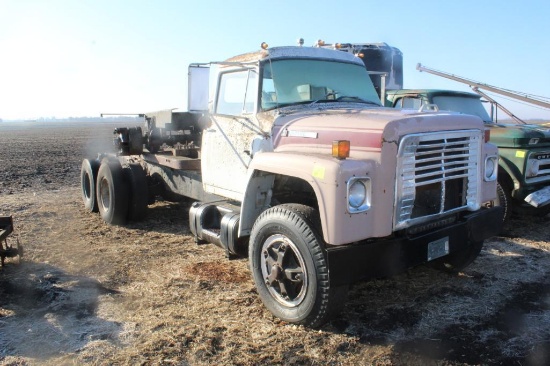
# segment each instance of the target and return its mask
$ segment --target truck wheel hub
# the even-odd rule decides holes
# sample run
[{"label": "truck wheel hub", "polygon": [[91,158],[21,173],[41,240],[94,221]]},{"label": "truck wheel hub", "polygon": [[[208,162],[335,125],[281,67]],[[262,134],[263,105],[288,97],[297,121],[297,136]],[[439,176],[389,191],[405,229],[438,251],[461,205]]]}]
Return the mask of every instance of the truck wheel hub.
[{"label": "truck wheel hub", "polygon": [[297,306],[304,300],[308,286],[308,278],[306,273],[304,260],[294,243],[287,237],[281,234],[276,234],[269,237],[264,243],[262,249],[261,268],[263,277],[266,285],[269,292],[276,301],[282,305],[289,307],[293,307]]}]

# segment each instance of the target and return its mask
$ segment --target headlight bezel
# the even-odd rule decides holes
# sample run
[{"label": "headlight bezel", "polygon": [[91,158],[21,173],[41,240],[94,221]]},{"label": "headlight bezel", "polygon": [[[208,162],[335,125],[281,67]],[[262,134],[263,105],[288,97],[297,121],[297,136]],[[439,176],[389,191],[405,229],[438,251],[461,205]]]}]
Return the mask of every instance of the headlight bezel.
[{"label": "headlight bezel", "polygon": [[347,206],[348,212],[353,214],[358,213],[365,212],[369,210],[371,206],[371,181],[370,177],[363,176],[365,177],[353,177],[348,180],[347,185]]},{"label": "headlight bezel", "polygon": [[498,159],[499,159],[497,155],[490,155],[485,158],[484,171],[483,175],[484,177],[484,181],[489,182],[497,180],[498,172]]},{"label": "headlight bezel", "polygon": [[527,161],[525,174],[526,178],[533,178],[537,176],[539,172],[540,166],[540,162],[536,159],[529,158]]}]

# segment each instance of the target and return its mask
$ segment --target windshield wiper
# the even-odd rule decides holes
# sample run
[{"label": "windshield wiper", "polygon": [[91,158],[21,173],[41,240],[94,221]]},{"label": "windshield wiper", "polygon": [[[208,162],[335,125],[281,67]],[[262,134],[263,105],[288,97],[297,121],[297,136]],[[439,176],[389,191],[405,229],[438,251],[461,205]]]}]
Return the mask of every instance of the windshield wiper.
[{"label": "windshield wiper", "polygon": [[[334,99],[319,99],[314,101],[309,105],[313,105],[320,102],[332,102],[351,101],[358,102],[362,103],[375,105],[380,106],[380,104],[372,101],[366,100],[356,96],[341,96]],[[332,96],[333,96],[337,93],[329,93],[328,92],[327,97]]]},{"label": "windshield wiper", "polygon": [[381,104],[368,100],[366,100],[356,96],[341,96],[337,98],[336,97],[335,101],[357,101],[363,103],[378,105],[380,105]]}]

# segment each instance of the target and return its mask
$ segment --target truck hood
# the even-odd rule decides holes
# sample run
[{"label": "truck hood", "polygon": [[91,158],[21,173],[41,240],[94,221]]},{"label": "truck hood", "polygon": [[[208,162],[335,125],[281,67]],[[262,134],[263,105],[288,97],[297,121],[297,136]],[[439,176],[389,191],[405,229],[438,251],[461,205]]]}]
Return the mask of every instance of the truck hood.
[{"label": "truck hood", "polygon": [[446,130],[469,129],[485,129],[483,122],[479,117],[449,112],[428,112],[420,113],[413,110],[398,110],[391,108],[376,107],[370,108],[331,108],[326,106],[322,109],[311,109],[281,113],[275,117],[272,132],[273,142],[275,150],[302,150],[306,152],[321,152],[330,154],[326,146],[331,146],[334,140],[349,140],[351,144],[351,157],[358,152],[380,151],[383,142],[398,144],[401,136],[410,134]]},{"label": "truck hood", "polygon": [[490,128],[491,134],[490,141],[500,147],[529,148],[550,146],[550,129],[544,126],[529,124],[487,124]]}]

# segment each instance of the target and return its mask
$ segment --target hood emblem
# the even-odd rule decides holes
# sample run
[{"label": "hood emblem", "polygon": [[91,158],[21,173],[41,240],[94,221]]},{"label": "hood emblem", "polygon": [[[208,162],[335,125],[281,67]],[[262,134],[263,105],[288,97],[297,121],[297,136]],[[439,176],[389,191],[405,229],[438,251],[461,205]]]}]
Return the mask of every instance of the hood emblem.
[{"label": "hood emblem", "polygon": [[282,134],[283,137],[294,137],[311,138],[316,139],[318,138],[318,134],[317,132],[305,131],[301,131],[285,129]]}]

